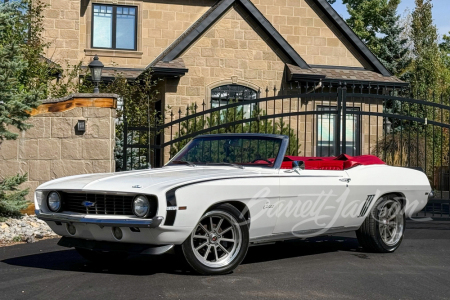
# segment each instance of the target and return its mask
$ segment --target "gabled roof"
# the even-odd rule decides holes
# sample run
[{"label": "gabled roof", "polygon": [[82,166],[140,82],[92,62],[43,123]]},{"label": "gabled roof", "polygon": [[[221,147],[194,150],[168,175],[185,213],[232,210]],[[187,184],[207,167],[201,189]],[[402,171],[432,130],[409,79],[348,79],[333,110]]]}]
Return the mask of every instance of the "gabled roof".
[{"label": "gabled roof", "polygon": [[249,14],[272,39],[272,40],[283,52],[290,61],[303,68],[309,68],[308,64],[300,56],[279,33],[254,5],[248,0],[220,0],[213,6],[198,20],[189,28],[162,53],[146,68],[152,68],[160,61],[169,62],[177,58],[185,51],[213,25],[214,25],[217,20],[235,4],[241,4],[242,6]]},{"label": "gabled roof", "polygon": [[[222,16],[234,5],[237,5],[248,13],[253,20],[265,33],[271,41],[277,47],[277,52],[286,64],[289,70],[293,65],[296,71],[291,74],[300,74],[299,79],[302,75],[318,79],[327,77],[324,71],[317,71],[305,62],[302,58],[261,13],[253,4],[250,0],[219,0],[198,20],[190,27],[151,63],[147,66],[146,70],[150,68],[158,75],[167,75],[182,76],[188,71],[185,66],[180,56],[184,52],[208,30]],[[402,82],[396,78],[392,78],[392,75],[345,22],[326,0],[309,0],[316,8],[320,10],[327,20],[333,24],[335,28],[369,65],[372,70],[360,70],[350,76],[364,75],[382,82]],[[342,73],[342,79],[346,78],[345,72],[341,71],[336,71],[332,74]],[[381,79],[386,76],[385,80]]]},{"label": "gabled roof", "polygon": [[406,83],[394,76],[384,76],[380,73],[362,68],[353,68],[349,67],[347,68],[327,66],[312,66],[308,69],[303,69],[290,64],[286,64],[287,74],[287,79],[290,81],[312,80],[317,81],[335,81],[337,80],[359,82],[374,83],[382,83],[392,85],[405,85]]}]

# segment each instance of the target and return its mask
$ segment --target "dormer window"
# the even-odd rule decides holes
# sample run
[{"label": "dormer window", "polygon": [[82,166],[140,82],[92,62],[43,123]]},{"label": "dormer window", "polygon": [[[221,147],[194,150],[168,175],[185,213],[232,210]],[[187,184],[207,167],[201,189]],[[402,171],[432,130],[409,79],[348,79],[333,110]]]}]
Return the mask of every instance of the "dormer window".
[{"label": "dormer window", "polygon": [[137,7],[131,6],[107,5],[93,4],[92,37],[92,48],[116,49],[123,50],[136,50],[137,38]]}]

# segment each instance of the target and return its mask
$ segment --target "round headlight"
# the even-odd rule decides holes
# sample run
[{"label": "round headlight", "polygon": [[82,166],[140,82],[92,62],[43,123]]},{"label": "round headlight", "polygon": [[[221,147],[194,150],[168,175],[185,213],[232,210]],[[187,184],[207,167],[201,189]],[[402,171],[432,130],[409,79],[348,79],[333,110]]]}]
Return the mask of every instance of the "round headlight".
[{"label": "round headlight", "polygon": [[133,202],[133,211],[136,216],[141,217],[145,217],[149,214],[150,210],[150,204],[148,200],[145,196],[140,195],[135,198]]},{"label": "round headlight", "polygon": [[48,207],[51,211],[56,212],[61,208],[61,198],[58,192],[50,192],[47,198],[47,201]]}]

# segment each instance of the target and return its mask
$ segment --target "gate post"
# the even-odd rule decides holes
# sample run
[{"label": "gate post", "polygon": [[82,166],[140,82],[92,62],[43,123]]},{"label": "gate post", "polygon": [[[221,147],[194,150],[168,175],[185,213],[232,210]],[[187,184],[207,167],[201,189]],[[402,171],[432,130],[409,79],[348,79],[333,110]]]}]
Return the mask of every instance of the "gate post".
[{"label": "gate post", "polygon": [[123,123],[124,127],[123,128],[123,146],[122,144],[123,150],[123,155],[122,159],[123,159],[122,171],[127,171],[127,150],[128,144],[127,146],[128,126],[127,117],[125,111],[125,102],[123,99],[122,115],[123,119]]},{"label": "gate post", "polygon": [[336,122],[335,139],[335,143],[334,148],[335,146],[334,152],[336,156],[340,155],[341,147],[341,125],[342,105],[343,100],[342,95],[342,88],[340,85],[337,90],[337,105]]},{"label": "gate post", "polygon": [[341,140],[342,145],[342,149],[341,154],[346,154],[346,109],[346,87],[342,88],[340,88],[339,95],[338,97],[341,99],[342,107],[342,142]]}]

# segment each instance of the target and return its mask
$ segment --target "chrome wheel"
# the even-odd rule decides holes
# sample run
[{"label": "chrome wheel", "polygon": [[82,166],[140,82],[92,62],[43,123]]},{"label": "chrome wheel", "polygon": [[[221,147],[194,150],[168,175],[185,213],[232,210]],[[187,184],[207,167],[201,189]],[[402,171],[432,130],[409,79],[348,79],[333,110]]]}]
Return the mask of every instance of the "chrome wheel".
[{"label": "chrome wheel", "polygon": [[191,246],[194,253],[199,262],[208,267],[217,268],[229,265],[237,257],[242,245],[242,234],[241,229],[237,221],[228,213],[220,211],[211,211],[203,216],[202,218],[196,226],[191,236]]},{"label": "chrome wheel", "polygon": [[395,246],[399,242],[403,235],[404,217],[402,210],[401,204],[397,201],[389,200],[384,202],[379,210],[378,219],[379,232],[382,240],[387,246]]}]

